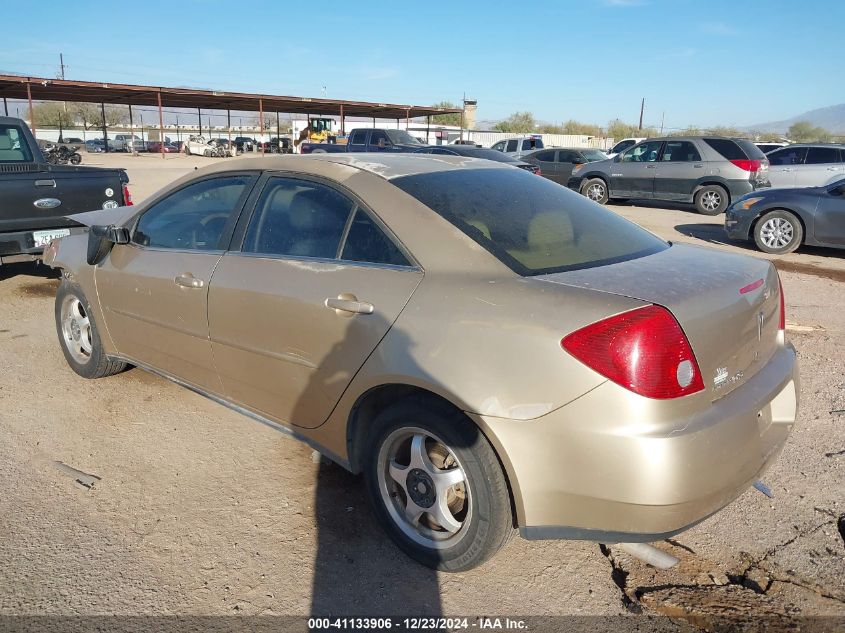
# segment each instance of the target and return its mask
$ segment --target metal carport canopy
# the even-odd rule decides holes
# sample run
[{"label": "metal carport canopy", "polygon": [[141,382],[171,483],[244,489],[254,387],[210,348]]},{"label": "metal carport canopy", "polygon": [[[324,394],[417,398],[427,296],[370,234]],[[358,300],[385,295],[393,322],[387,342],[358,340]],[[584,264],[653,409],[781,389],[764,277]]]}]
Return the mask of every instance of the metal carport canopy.
[{"label": "metal carport canopy", "polygon": [[0,74],[0,97],[27,100],[27,88],[29,84],[32,100],[82,102],[113,104],[159,106],[158,98],[160,93],[162,106],[183,108],[291,113],[318,115],[362,116],[391,119],[408,118],[449,113],[460,113],[461,109],[315,98],[208,90],[191,88],[178,88],[66,80]]}]

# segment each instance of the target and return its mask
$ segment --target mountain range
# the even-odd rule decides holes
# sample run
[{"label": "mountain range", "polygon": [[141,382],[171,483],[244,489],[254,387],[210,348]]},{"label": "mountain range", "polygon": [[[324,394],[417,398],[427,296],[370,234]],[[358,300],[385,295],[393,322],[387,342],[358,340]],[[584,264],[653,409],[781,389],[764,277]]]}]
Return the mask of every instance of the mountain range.
[{"label": "mountain range", "polygon": [[834,134],[845,134],[845,103],[837,105],[811,110],[804,113],[784,120],[747,126],[747,130],[781,133],[785,133],[791,125],[799,121],[806,121],[817,127],[821,127]]}]

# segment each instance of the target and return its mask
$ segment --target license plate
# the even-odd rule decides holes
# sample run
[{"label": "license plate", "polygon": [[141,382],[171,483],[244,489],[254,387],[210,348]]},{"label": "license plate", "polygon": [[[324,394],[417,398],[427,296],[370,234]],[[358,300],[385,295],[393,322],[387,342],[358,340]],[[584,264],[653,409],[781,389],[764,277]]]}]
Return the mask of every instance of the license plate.
[{"label": "license plate", "polygon": [[53,240],[70,235],[70,229],[56,229],[54,230],[36,231],[32,233],[33,237],[34,247],[42,247],[47,245]]}]

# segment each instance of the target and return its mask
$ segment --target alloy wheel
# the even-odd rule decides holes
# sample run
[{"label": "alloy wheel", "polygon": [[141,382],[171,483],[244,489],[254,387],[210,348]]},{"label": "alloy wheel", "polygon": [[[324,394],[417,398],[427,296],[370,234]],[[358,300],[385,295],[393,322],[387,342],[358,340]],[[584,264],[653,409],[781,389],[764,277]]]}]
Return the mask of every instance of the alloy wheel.
[{"label": "alloy wheel", "polygon": [[722,202],[721,195],[715,191],[707,191],[702,195],[701,204],[704,209],[711,211],[718,209]]},{"label": "alloy wheel", "polygon": [[378,456],[378,484],[382,500],[392,520],[413,541],[426,547],[441,549],[453,546],[462,539],[471,520],[471,491],[466,474],[454,452],[440,439],[428,431],[412,427],[403,427],[392,432],[382,443]]},{"label": "alloy wheel", "polygon": [[61,325],[64,344],[73,358],[78,362],[84,364],[90,360],[93,348],[90,318],[80,300],[74,296],[67,296],[62,303],[61,310]]},{"label": "alloy wheel", "polygon": [[766,220],[760,229],[760,239],[768,248],[775,249],[780,249],[786,246],[793,240],[794,234],[794,229],[792,225],[788,220],[777,217]]},{"label": "alloy wheel", "polygon": [[598,183],[594,183],[587,188],[586,192],[589,199],[595,201],[600,201],[604,198],[605,194],[605,188],[602,184]]}]

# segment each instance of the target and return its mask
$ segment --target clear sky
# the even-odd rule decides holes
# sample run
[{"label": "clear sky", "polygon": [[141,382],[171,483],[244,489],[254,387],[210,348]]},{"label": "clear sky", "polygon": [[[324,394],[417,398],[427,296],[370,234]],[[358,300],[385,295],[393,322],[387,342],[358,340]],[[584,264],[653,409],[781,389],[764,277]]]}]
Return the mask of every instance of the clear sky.
[{"label": "clear sky", "polygon": [[641,98],[646,97],[645,123],[658,126],[665,111],[665,127],[744,125],[781,119],[815,108],[845,102],[844,0],[547,0],[312,2],[201,0],[140,0],[131,3],[76,0],[37,3],[3,2],[4,30],[0,70],[43,76],[56,76],[60,52],[65,53],[66,78],[312,96],[335,98],[425,104],[443,100],[460,101],[463,94],[478,100],[480,120],[500,119],[517,110],[531,110],[539,120],[555,123],[572,118],[601,125],[616,117],[636,122]]}]

